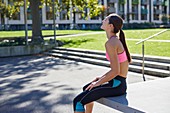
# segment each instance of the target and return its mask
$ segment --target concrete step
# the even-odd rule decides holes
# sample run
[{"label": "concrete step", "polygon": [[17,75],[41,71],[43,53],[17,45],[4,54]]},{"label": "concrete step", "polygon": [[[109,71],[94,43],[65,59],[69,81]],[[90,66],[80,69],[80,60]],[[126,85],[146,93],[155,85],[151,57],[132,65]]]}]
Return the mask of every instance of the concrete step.
[{"label": "concrete step", "polygon": [[55,47],[54,49],[57,50],[55,49],[60,50],[67,51],[71,51],[78,52],[91,54],[90,53],[92,54],[105,55],[105,52],[104,51],[92,50],[83,49],[71,48]]},{"label": "concrete step", "polygon": [[[76,49],[56,48],[50,51],[51,52],[65,54],[70,55],[82,57],[87,58],[96,59],[100,60],[107,61],[105,55],[106,54],[102,51],[94,51],[84,50],[78,49],[78,50]],[[166,63],[162,63],[153,61],[145,61],[144,64],[145,62],[145,67],[157,69],[167,70],[170,71],[170,64]],[[132,59],[132,63],[130,65],[142,66],[142,63],[144,63],[140,60],[136,59]]]},{"label": "concrete step", "polygon": [[[66,51],[71,51],[85,53],[90,53],[94,54],[105,55],[105,52],[104,51],[94,50],[81,49],[73,48],[69,48],[59,47],[55,47],[54,49]],[[151,61],[163,63],[167,63],[170,64],[170,58],[168,57],[163,57],[153,56],[145,55],[145,61]],[[132,58],[132,59],[141,60],[142,60],[142,56],[137,54],[131,54]]]},{"label": "concrete step", "polygon": [[[170,58],[168,57],[163,57],[153,56],[145,55],[145,61],[150,61],[157,62],[170,64]],[[142,60],[144,58],[140,55],[133,54],[132,57],[132,59]]]},{"label": "concrete step", "polygon": [[67,51],[63,50],[59,50],[53,49],[55,50],[52,50],[49,52],[58,53],[70,55],[82,57],[85,57],[95,59],[106,61],[106,59],[105,55],[97,54],[91,53],[87,53],[83,52],[85,53],[81,52]]},{"label": "concrete step", "polygon": [[74,60],[76,61],[88,63],[98,65],[107,67],[111,67],[110,66],[108,61],[104,61],[96,59],[94,59],[83,57],[69,55],[67,54],[57,53],[45,52],[44,54],[51,56],[57,57],[65,59]]},{"label": "concrete step", "polygon": [[[170,64],[166,63],[162,63],[153,61],[144,61],[144,63],[145,67],[155,68],[156,69],[169,70],[170,72]],[[132,59],[132,61],[131,65],[142,66],[143,62],[142,60],[140,60]]]},{"label": "concrete step", "polygon": [[[166,77],[170,77],[170,71],[158,69],[151,68],[145,67],[144,69],[144,73],[148,75],[150,75],[158,77],[162,77],[162,78]],[[135,72],[138,73],[142,73],[142,67],[131,65],[129,65],[129,71]]]},{"label": "concrete step", "polygon": [[[49,52],[44,53],[44,54],[52,56],[66,59],[73,60],[77,61],[82,62],[93,64],[107,67],[110,67],[109,62],[107,61],[97,59],[87,58],[89,57],[76,56],[68,54],[59,53],[51,52],[53,51]],[[145,67],[145,74],[146,74],[159,77],[166,77],[170,76],[170,75],[169,71],[157,69],[154,69]],[[130,65],[129,67],[129,71],[140,73],[142,73],[142,67],[140,66],[136,66]]]}]

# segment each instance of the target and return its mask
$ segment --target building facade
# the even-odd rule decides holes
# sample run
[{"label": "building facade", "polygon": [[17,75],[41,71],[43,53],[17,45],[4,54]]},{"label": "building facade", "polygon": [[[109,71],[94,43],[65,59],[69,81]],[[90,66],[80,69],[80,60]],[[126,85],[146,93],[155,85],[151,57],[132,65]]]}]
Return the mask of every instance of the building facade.
[{"label": "building facade", "polygon": [[[91,18],[87,15],[88,13],[88,9],[85,9],[86,15],[86,19],[81,16],[82,15],[78,13],[72,14],[74,13],[70,13],[70,16],[67,15],[67,10],[64,10],[60,12],[56,12],[58,16],[56,18],[56,26],[60,29],[70,29],[73,24],[76,24],[77,29],[93,29],[97,28],[101,25],[102,19],[106,17],[108,14],[115,13],[119,14],[124,20],[125,23],[161,23],[170,23],[168,19],[169,17],[170,19],[170,1],[168,0],[99,0],[99,4],[102,4],[105,8],[106,9],[103,15],[98,17]],[[14,15],[12,19],[4,18],[5,22],[3,24],[1,21],[1,16],[0,19],[0,29],[11,29],[17,30],[22,29],[24,29],[24,9],[22,6],[20,9],[20,13],[17,14],[19,15]],[[42,29],[51,29],[53,24],[53,16],[50,7],[46,6],[44,6],[40,12],[42,23]],[[28,21],[29,29],[31,29],[32,19],[30,12],[30,8],[28,8],[27,11]],[[9,0],[3,0],[8,4],[13,4],[9,2],[11,1]],[[69,10],[72,11],[72,9]]]}]

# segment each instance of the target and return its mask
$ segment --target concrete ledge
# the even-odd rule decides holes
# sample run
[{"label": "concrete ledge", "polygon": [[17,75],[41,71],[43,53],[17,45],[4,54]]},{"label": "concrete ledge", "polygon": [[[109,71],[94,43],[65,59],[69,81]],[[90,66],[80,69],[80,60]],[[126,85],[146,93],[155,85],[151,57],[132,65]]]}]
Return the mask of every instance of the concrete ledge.
[{"label": "concrete ledge", "polygon": [[[96,55],[91,55],[90,57],[90,54],[85,54],[77,52],[77,54],[69,51],[68,51],[52,50],[44,54],[52,56],[66,59],[73,60],[80,62],[88,63],[92,64],[97,65],[108,67],[110,67],[110,66],[109,62],[105,60],[104,62],[105,57],[97,55],[97,58]],[[169,77],[170,75],[169,70],[157,69],[150,67],[145,67],[145,74],[146,74],[158,77]],[[129,71],[140,73],[142,73],[142,68],[141,66],[137,66],[132,64],[132,66],[130,63],[129,67]]]},{"label": "concrete ledge", "polygon": [[121,95],[123,96],[112,97],[106,98],[102,98],[96,101],[99,102],[101,104],[105,105],[112,108],[125,113],[145,113],[141,111],[130,107],[128,105],[128,101],[126,97],[126,95]]},{"label": "concrete ledge", "polygon": [[50,49],[56,46],[53,44],[49,45],[35,45],[21,46],[16,46],[4,47],[0,47],[0,57],[4,57],[19,56],[26,55],[37,54]]},{"label": "concrete ledge", "polygon": [[150,81],[137,83],[128,85],[128,88],[127,95],[120,96],[116,97],[106,98],[102,98],[96,101],[98,102],[105,105],[117,110],[127,113],[156,113],[154,112],[161,113],[168,113],[170,110],[169,111],[170,101],[170,90],[168,90],[170,86],[170,77],[166,78],[164,78]]}]

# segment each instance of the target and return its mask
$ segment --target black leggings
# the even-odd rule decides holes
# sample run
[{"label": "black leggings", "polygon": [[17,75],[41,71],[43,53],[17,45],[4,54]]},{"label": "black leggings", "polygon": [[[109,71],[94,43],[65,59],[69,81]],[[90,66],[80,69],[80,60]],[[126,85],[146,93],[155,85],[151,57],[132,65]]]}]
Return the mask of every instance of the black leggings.
[{"label": "black leggings", "polygon": [[83,92],[79,94],[79,95],[75,97],[73,103],[74,111],[80,112],[84,112],[85,111],[84,106],[85,105],[89,103],[97,100],[103,97],[108,97],[119,96],[125,94],[126,94],[126,88],[127,90],[126,82],[126,78],[120,76],[116,76],[115,78],[111,80],[107,83],[96,87],[90,90],[91,91],[87,90],[84,90],[87,88],[90,83],[84,86],[83,88]]}]

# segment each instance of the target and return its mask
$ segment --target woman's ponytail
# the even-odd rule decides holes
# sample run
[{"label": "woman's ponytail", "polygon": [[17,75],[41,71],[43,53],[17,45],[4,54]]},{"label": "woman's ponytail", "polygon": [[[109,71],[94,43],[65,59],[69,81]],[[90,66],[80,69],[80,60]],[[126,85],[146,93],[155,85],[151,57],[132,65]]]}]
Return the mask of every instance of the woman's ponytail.
[{"label": "woman's ponytail", "polygon": [[126,44],[124,32],[121,30],[120,29],[120,34],[119,35],[120,39],[119,39],[123,45],[124,48],[129,62],[131,62],[131,57],[128,49]]}]

